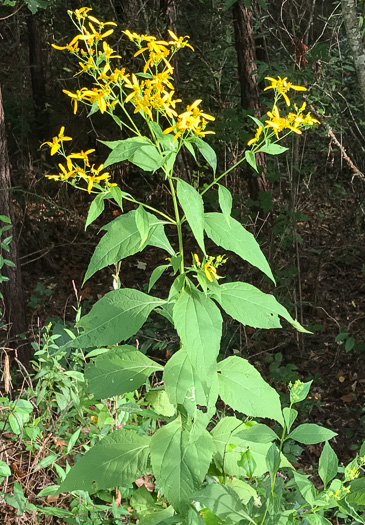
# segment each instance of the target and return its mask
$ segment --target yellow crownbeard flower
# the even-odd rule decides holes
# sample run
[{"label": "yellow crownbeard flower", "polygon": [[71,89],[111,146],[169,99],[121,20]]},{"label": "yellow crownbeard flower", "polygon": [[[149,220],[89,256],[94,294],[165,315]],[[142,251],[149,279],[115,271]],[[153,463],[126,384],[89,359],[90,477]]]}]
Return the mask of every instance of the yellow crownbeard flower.
[{"label": "yellow crownbeard flower", "polygon": [[194,48],[190,45],[186,39],[187,39],[191,38],[187,35],[183,37],[177,37],[173,31],[169,30],[167,31],[172,39],[173,40],[168,42],[168,45],[172,46],[178,49],[185,47],[191,48],[194,52]]},{"label": "yellow crownbeard flower", "polygon": [[41,147],[45,144],[47,145],[51,148],[51,152],[50,153],[52,157],[60,148],[63,141],[69,141],[73,139],[70,137],[64,136],[65,127],[63,125],[60,129],[58,136],[54,137],[53,136],[52,142],[46,142],[42,143],[40,147]]},{"label": "yellow crownbeard flower", "polygon": [[70,178],[75,176],[76,171],[71,169],[67,170],[62,164],[58,164],[60,171],[58,175],[46,175],[46,179],[47,178],[55,180],[60,180],[64,181],[69,179]]},{"label": "yellow crownbeard flower", "polygon": [[[216,257],[212,256],[208,256],[208,258],[203,265],[203,269],[206,276],[209,281],[213,283],[213,277],[218,280],[224,277],[217,275],[217,268],[221,265],[225,263],[227,259],[224,254]],[[195,263],[195,267],[199,269],[202,265],[199,259],[198,254],[194,253],[193,256]]]},{"label": "yellow crownbeard flower", "polygon": [[214,134],[214,131],[205,131],[205,128],[208,123],[207,121],[214,121],[216,118],[201,111],[197,106],[203,101],[200,99],[196,99],[191,105],[187,106],[186,111],[178,116],[176,124],[163,131],[163,134],[167,134],[173,131],[176,131],[173,142],[177,140],[179,136],[187,131],[199,136],[204,136],[208,134]]},{"label": "yellow crownbeard flower", "polygon": [[70,171],[72,167],[72,160],[70,159],[82,159],[87,167],[89,167],[90,166],[88,157],[91,153],[95,152],[95,149],[90,149],[86,151],[87,152],[82,151],[78,153],[73,153],[67,156],[67,165]]},{"label": "yellow crownbeard flower", "polygon": [[85,177],[88,183],[87,191],[90,194],[94,184],[99,183],[103,180],[110,178],[110,176],[108,172],[105,173],[99,176],[100,170],[101,172],[103,168],[103,164],[101,164],[98,168],[94,168],[94,164],[91,168],[91,171],[92,175],[86,175]]},{"label": "yellow crownbeard flower", "polygon": [[249,140],[247,144],[249,146],[250,146],[254,143],[258,141],[261,134],[263,130],[263,127],[260,126],[259,128],[258,126],[255,137]]},{"label": "yellow crownbeard flower", "polygon": [[81,7],[83,8],[77,9],[74,11],[74,15],[79,19],[88,17],[87,16],[87,13],[93,9],[91,8],[85,7]]},{"label": "yellow crownbeard flower", "polygon": [[128,30],[124,30],[126,31],[121,31],[132,41],[136,41],[137,44],[140,45],[142,41],[146,41],[148,42],[154,40],[156,40],[156,37],[149,35],[141,35],[134,32],[133,33]]},{"label": "yellow crownbeard flower", "polygon": [[266,112],[270,119],[265,121],[267,125],[264,127],[268,128],[271,127],[274,131],[277,138],[279,137],[278,134],[281,131],[285,129],[289,129],[294,132],[298,134],[302,133],[296,125],[292,125],[288,119],[289,118],[281,117],[280,115],[278,107],[274,104],[273,111]]},{"label": "yellow crownbeard flower", "polygon": [[297,91],[305,91],[308,89],[303,86],[294,85],[290,82],[287,82],[287,76],[283,80],[279,75],[277,79],[270,77],[265,77],[265,79],[270,80],[272,84],[263,89],[265,91],[271,89],[275,90],[283,96],[287,105],[290,106],[290,99],[285,93],[291,89]]}]

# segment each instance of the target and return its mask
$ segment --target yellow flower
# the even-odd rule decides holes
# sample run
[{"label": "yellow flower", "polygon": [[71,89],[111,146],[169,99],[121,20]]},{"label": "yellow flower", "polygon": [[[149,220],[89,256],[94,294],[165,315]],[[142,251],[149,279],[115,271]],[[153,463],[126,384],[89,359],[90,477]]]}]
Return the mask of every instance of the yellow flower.
[{"label": "yellow flower", "polygon": [[265,77],[265,79],[269,80],[273,83],[264,89],[264,91],[271,89],[275,90],[282,95],[285,101],[288,106],[290,105],[290,99],[285,93],[291,89],[297,91],[305,91],[308,89],[303,86],[294,85],[290,82],[287,82],[287,76],[283,80],[279,75],[277,79],[270,77]]},{"label": "yellow flower", "polygon": [[289,129],[294,132],[298,134],[302,133],[296,125],[291,125],[289,120],[285,117],[281,117],[278,108],[275,104],[272,112],[267,112],[267,114],[271,120],[266,120],[266,128],[272,127],[274,131],[277,138],[278,138],[278,133],[284,129]]},{"label": "yellow flower", "polygon": [[66,90],[63,90],[63,92],[73,99],[74,105],[74,114],[76,114],[77,110],[77,102],[82,100],[86,97],[84,95],[87,90],[88,92],[87,88],[84,87],[79,90],[76,91],[76,93],[73,93]]},{"label": "yellow flower", "polygon": [[189,36],[179,37],[177,37],[171,30],[167,30],[170,36],[173,40],[168,42],[168,44],[176,48],[177,49],[179,49],[183,47],[188,47],[192,49],[194,52],[194,48],[190,45],[186,39],[189,39]]},{"label": "yellow flower", "polygon": [[93,187],[94,183],[98,183],[109,178],[110,176],[108,172],[105,173],[101,175],[99,175],[100,171],[104,168],[102,163],[98,168],[94,168],[94,164],[91,168],[91,173],[93,173],[93,175],[86,175],[86,176],[88,183],[87,191],[90,194]]},{"label": "yellow flower", "polygon": [[73,153],[67,156],[67,165],[70,170],[72,166],[72,163],[71,159],[80,159],[84,160],[85,165],[89,167],[89,161],[88,157],[91,153],[95,152],[95,149],[90,149],[86,151],[87,152],[82,151],[79,153]]},{"label": "yellow flower", "polygon": [[117,58],[122,58],[121,56],[117,55],[113,55],[114,51],[107,43],[106,41],[103,41],[103,52],[99,51],[99,55],[105,54],[104,55],[104,59],[107,60]]},{"label": "yellow flower", "polygon": [[92,8],[83,7],[79,9],[77,9],[74,11],[75,17],[79,19],[82,18],[86,18],[88,12],[92,10]]},{"label": "yellow flower", "polygon": [[149,41],[156,40],[156,37],[148,35],[141,35],[134,32],[133,33],[128,30],[124,30],[126,31],[121,31],[132,41],[136,41],[138,45],[139,44],[143,41]]},{"label": "yellow flower", "polygon": [[[217,274],[217,268],[221,265],[225,263],[227,259],[224,254],[216,257],[209,256],[205,262],[203,260],[203,269],[206,276],[209,281],[213,283],[213,276],[217,280],[223,277]],[[194,267],[196,267],[196,269],[200,269],[202,265],[200,262],[198,254],[194,253],[193,256],[195,263]]]},{"label": "yellow flower", "polygon": [[51,152],[50,153],[52,157],[60,148],[63,141],[69,141],[73,139],[70,137],[64,136],[64,132],[65,128],[63,125],[60,129],[58,136],[54,137],[53,136],[52,142],[46,142],[42,143],[40,147],[41,147],[45,144],[47,145],[51,148]]},{"label": "yellow flower", "polygon": [[258,141],[261,134],[263,130],[263,126],[262,128],[261,126],[257,128],[255,137],[249,140],[247,144],[249,146],[251,146],[253,143]]},{"label": "yellow flower", "polygon": [[52,44],[52,47],[58,50],[66,50],[66,49],[71,52],[75,52],[78,50],[78,46],[81,35],[76,35],[71,42],[65,46],[59,46],[55,44]]},{"label": "yellow flower", "polygon": [[196,99],[191,105],[187,106],[186,111],[178,116],[176,124],[163,131],[163,134],[167,134],[173,131],[176,131],[173,141],[174,142],[178,139],[180,135],[186,132],[191,132],[198,136],[204,136],[207,134],[214,134],[214,131],[204,131],[207,124],[208,124],[207,120],[214,121],[216,118],[203,112],[197,107],[201,103],[201,99]]}]

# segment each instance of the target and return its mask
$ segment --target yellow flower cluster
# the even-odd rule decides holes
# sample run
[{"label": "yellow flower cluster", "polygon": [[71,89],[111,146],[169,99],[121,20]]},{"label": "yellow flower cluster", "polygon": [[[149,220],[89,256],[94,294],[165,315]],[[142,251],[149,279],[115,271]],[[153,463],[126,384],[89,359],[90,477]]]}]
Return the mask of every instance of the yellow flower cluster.
[{"label": "yellow flower cluster", "polygon": [[221,279],[223,277],[218,275],[217,270],[218,267],[223,264],[227,261],[226,255],[221,255],[216,257],[212,256],[209,256],[201,263],[198,255],[195,252],[194,256],[195,265],[193,266],[197,269],[203,269],[206,277],[211,282],[213,282],[214,278],[217,280]]},{"label": "yellow flower cluster", "polygon": [[[203,137],[213,131],[205,131],[208,121],[216,120],[212,116],[202,112],[198,107],[202,100],[195,100],[180,116],[176,110],[176,104],[182,100],[175,98],[175,89],[172,82],[173,67],[170,60],[178,50],[187,47],[194,51],[187,36],[179,37],[169,29],[169,40],[157,40],[155,36],[138,34],[128,30],[122,31],[139,49],[133,56],[143,56],[144,64],[142,73],[126,73],[125,69],[112,68],[110,60],[122,56],[116,55],[105,39],[114,32],[112,28],[105,30],[105,26],[115,26],[115,22],[101,22],[89,13],[91,8],[84,7],[70,13],[79,32],[66,46],[53,45],[54,49],[70,51],[79,58],[80,71],[75,74],[87,73],[93,77],[96,86],[91,89],[83,87],[74,93],[67,90],[63,90],[73,101],[75,114],[78,110],[78,101],[93,107],[92,111],[98,110],[102,113],[112,113],[117,105],[125,112],[125,105],[129,103],[133,104],[135,113],[141,113],[144,118],[155,120],[155,113],[165,116],[170,124],[165,133],[175,132],[174,142],[183,134],[193,134]],[[116,94],[115,87],[119,87]]]},{"label": "yellow flower cluster", "polygon": [[[51,148],[51,156],[58,152],[66,158],[66,168],[62,163],[57,164],[60,170],[58,174],[47,174],[46,177],[53,180],[60,181],[67,181],[71,179],[75,183],[81,179],[87,183],[87,190],[90,195],[95,183],[98,184],[102,181],[105,181],[107,186],[116,186],[116,184],[108,182],[110,176],[108,172],[100,173],[103,169],[102,163],[97,169],[94,164],[90,166],[90,164],[88,156],[95,151],[95,149],[91,149],[77,153],[73,153],[66,155],[63,149],[63,141],[67,140],[68,141],[73,138],[64,136],[64,126],[62,126],[57,137],[53,137],[52,142],[45,142],[40,146],[47,145]],[[83,161],[83,168],[73,162],[73,159],[78,159]]]},{"label": "yellow flower cluster", "polygon": [[[255,137],[248,141],[247,145],[250,146],[260,140],[261,135],[265,128],[271,129],[278,140],[280,131],[287,130],[301,135],[302,130],[320,123],[318,120],[312,117],[310,111],[305,115],[303,113],[306,107],[305,101],[300,108],[294,104],[295,112],[291,111],[287,116],[282,116],[278,107],[278,101],[282,96],[289,107],[291,103],[287,93],[290,89],[297,91],[305,91],[308,89],[303,86],[298,86],[288,82],[286,76],[283,80],[280,76],[276,79],[271,77],[264,77],[271,81],[271,85],[266,87],[264,90],[275,89],[275,96],[272,110],[267,112],[269,119],[265,120],[266,126],[258,126]],[[264,134],[263,141],[273,135]]]}]

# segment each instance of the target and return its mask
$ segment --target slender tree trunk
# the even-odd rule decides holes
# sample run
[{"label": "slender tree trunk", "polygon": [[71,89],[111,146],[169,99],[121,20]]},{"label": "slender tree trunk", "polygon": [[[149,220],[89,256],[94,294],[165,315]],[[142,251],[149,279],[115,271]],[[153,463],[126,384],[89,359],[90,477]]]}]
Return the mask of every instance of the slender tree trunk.
[{"label": "slender tree trunk", "polygon": [[44,59],[42,49],[42,30],[39,21],[39,14],[33,15],[28,12],[27,17],[28,40],[30,72],[31,76],[32,94],[35,118],[34,132],[37,139],[42,141],[48,134],[48,113],[46,109],[47,96],[46,91],[46,84],[44,66]]},{"label": "slender tree trunk", "polygon": [[[242,0],[238,0],[233,7],[233,23],[238,64],[238,73],[241,91],[241,105],[246,110],[251,109],[258,116],[260,112],[260,94],[257,79],[257,75],[253,72],[257,67],[255,63],[256,57],[256,50],[253,32],[252,12],[245,7]],[[252,175],[249,179],[249,187],[251,199],[258,201],[260,191],[267,191],[267,182],[265,177],[266,165],[264,154],[257,154],[256,159],[257,165],[262,167],[262,174],[258,177]]]},{"label": "slender tree trunk", "polygon": [[[6,258],[12,261],[16,267],[3,266],[2,273],[10,279],[2,284],[2,291],[4,296],[5,310],[5,318],[10,328],[9,333],[12,338],[19,334],[24,334],[27,329],[21,272],[18,251],[17,238],[15,232],[15,217],[11,191],[10,166],[7,147],[5,119],[4,115],[1,90],[0,85],[0,214],[5,215],[9,217],[13,226],[10,232],[13,238],[10,244],[10,251],[6,254]],[[18,349],[18,357],[24,366],[28,367],[31,356],[31,351],[30,346],[23,346]]]},{"label": "slender tree trunk", "polygon": [[342,8],[342,13],[348,38],[352,52],[359,84],[359,89],[362,95],[364,108],[365,112],[365,45],[361,38],[356,8],[356,0],[341,0]]}]

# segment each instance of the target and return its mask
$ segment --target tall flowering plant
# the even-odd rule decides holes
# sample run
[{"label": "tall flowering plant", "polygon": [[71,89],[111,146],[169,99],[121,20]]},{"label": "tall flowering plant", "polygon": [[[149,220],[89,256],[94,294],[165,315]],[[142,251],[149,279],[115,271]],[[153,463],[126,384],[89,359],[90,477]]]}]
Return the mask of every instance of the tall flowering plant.
[{"label": "tall flowering plant", "polygon": [[[114,199],[123,214],[104,227],[106,232],[96,247],[85,275],[85,281],[98,271],[152,246],[167,253],[167,263],[152,270],[147,293],[131,288],[121,288],[119,279],[114,275],[113,290],[107,293],[77,322],[78,334],[66,347],[95,349],[85,371],[89,392],[98,400],[127,394],[147,383],[150,425],[138,427],[135,422],[114,431],[91,448],[71,469],[59,488],[59,492],[82,490],[92,492],[108,488],[127,486],[148,471],[153,471],[160,492],[141,517],[140,524],[176,523],[193,524],[218,523],[264,523],[267,517],[276,524],[284,510],[292,524],[304,512],[315,517],[326,505],[305,503],[298,512],[297,507],[286,509],[275,500],[278,468],[292,468],[283,451],[284,442],[291,438],[303,443],[316,443],[330,439],[335,433],[316,425],[307,426],[302,424],[291,430],[297,414],[292,405],[306,397],[310,384],[295,385],[291,407],[282,409],[279,395],[247,360],[235,355],[218,362],[222,332],[222,312],[245,325],[265,329],[279,328],[281,317],[299,331],[307,332],[274,297],[245,282],[226,281],[219,275],[230,251],[255,266],[275,283],[269,264],[254,237],[231,215],[232,194],[220,181],[233,167],[218,175],[215,152],[204,139],[211,133],[214,117],[203,110],[203,100],[197,99],[185,104],[176,96],[171,58],[182,49],[194,51],[187,36],[179,37],[169,30],[166,40],[125,30],[123,35],[136,45],[135,57],[141,60],[141,69],[133,71],[118,66],[121,57],[114,52],[107,40],[115,30],[115,22],[102,22],[92,15],[89,7],[69,13],[78,33],[68,44],[54,48],[68,51],[76,57],[79,67],[76,75],[86,75],[92,83],[74,92],[65,90],[77,114],[80,104],[88,107],[90,115],[98,111],[111,117],[128,138],[103,143],[111,150],[103,165],[95,166],[90,159],[95,150],[68,153],[65,149],[71,139],[62,126],[58,135],[45,144],[53,155],[64,157],[57,173],[45,175],[50,179],[70,183],[94,196],[86,221],[86,227],[102,213],[105,199]],[[273,107],[262,120],[252,118],[258,127],[239,163],[245,160],[256,170],[255,153],[278,154],[285,150],[278,142],[289,133],[297,133],[318,123],[305,109],[305,104],[285,113],[279,106],[282,101],[290,107],[289,91],[304,91],[304,87],[294,85],[286,79],[267,77],[274,92]],[[169,187],[173,214],[139,201],[111,178],[108,167],[125,160],[164,179]],[[180,348],[163,367],[126,342],[139,331],[152,311],[164,316],[176,330],[180,340]],[[211,183],[201,192],[174,174],[176,157],[183,147],[194,157],[199,151],[213,171]],[[165,271],[173,275],[171,286],[165,299],[149,293]],[[218,422],[214,417],[218,396],[228,405],[248,418],[222,417]],[[217,191],[221,212],[205,212],[203,195],[208,191]],[[263,503],[251,480],[268,473],[271,480]],[[191,258],[185,251],[184,232],[189,226],[197,246]],[[206,251],[206,236],[218,247],[218,253],[212,254]],[[150,387],[149,378],[156,372],[162,378],[157,387]],[[136,209],[123,213],[123,200],[133,203]],[[165,233],[165,226],[176,229],[175,239]],[[269,418],[274,425],[269,426],[258,422],[256,418]]]}]

